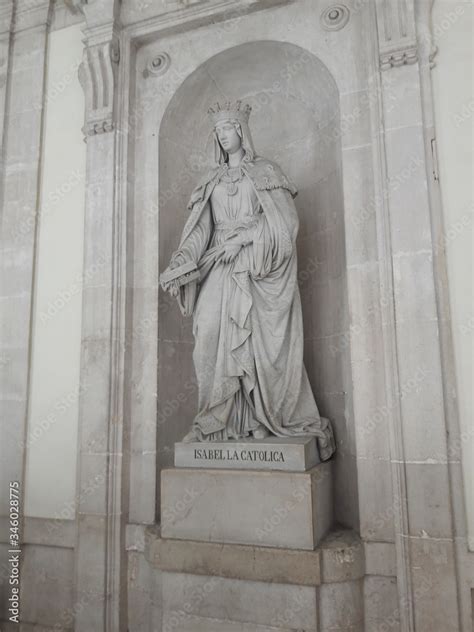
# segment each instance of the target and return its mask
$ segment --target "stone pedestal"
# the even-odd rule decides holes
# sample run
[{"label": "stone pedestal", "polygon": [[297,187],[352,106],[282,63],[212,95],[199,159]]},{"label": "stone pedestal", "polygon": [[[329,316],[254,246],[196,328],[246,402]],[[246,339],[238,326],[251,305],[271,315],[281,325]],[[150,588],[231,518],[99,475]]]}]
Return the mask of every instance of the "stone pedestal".
[{"label": "stone pedestal", "polygon": [[331,462],[318,465],[306,472],[219,470],[188,468],[175,468],[162,471],[162,536],[167,538],[238,544],[254,544],[264,546],[313,550],[328,531],[332,521]]},{"label": "stone pedestal", "polygon": [[[318,588],[322,579],[320,544],[331,528],[333,519],[332,494],[332,462],[320,463],[315,438],[285,440],[272,438],[261,441],[236,441],[220,443],[175,444],[175,464],[182,466],[161,470],[161,531],[157,538],[152,532],[147,539],[149,559],[162,571],[162,631],[184,632],[289,632],[294,629],[320,632],[323,613],[318,604],[327,594]],[[351,618],[343,620],[350,632],[361,632],[361,584],[357,570],[351,580],[342,585],[342,600],[350,602]],[[347,595],[347,586],[354,594]]]}]

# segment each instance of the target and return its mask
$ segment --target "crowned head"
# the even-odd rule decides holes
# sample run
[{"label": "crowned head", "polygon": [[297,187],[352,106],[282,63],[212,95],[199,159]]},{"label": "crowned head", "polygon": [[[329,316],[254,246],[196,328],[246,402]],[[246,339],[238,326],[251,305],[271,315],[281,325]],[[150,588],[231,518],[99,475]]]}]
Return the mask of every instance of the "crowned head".
[{"label": "crowned head", "polygon": [[234,102],[228,101],[222,104],[218,103],[208,109],[208,113],[214,127],[219,123],[226,120],[236,121],[246,123],[248,122],[251,111],[251,106],[242,102],[240,99]]},{"label": "crowned head", "polygon": [[251,110],[251,106],[239,100],[234,102],[228,101],[222,104],[217,103],[208,110],[213,127],[215,142],[215,157],[217,162],[221,163],[226,161],[228,155],[236,152],[243,148],[245,159],[253,159],[254,155],[254,151],[249,129],[248,122]]}]

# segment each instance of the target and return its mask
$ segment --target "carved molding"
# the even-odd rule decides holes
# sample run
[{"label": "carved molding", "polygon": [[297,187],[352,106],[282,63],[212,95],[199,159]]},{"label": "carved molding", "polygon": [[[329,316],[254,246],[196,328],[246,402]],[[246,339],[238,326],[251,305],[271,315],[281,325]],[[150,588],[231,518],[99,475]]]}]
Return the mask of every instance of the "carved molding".
[{"label": "carved molding", "polygon": [[166,73],[171,63],[170,57],[165,51],[154,56],[147,61],[146,67],[143,73],[145,78],[152,76],[160,76]]},{"label": "carved molding", "polygon": [[98,44],[85,48],[82,62],[79,67],[79,79],[85,93],[86,101],[85,123],[83,129],[85,137],[112,131],[115,127],[114,116],[115,91],[117,66],[119,59],[118,41],[114,40],[104,43]]},{"label": "carved molding", "polygon": [[342,29],[348,22],[350,18],[350,10],[343,4],[337,4],[327,7],[321,14],[321,24],[325,30],[333,31]]},{"label": "carved molding", "polygon": [[10,32],[12,24],[13,4],[10,0],[0,0],[0,33],[5,34]]},{"label": "carved molding", "polygon": [[416,25],[414,7],[414,0],[376,0],[376,6],[379,40],[380,64],[381,70],[413,64],[418,61],[418,47],[416,35]]},{"label": "carved molding", "polygon": [[380,66],[381,70],[387,70],[394,67],[399,67],[404,65],[415,64],[418,60],[418,50],[416,46],[414,47],[408,47],[406,50],[400,49],[393,51],[389,51],[380,54]]},{"label": "carved molding", "polygon": [[45,27],[50,23],[52,15],[52,4],[51,0],[36,0],[33,2],[30,0],[17,0],[12,4],[14,8],[11,27],[13,32],[18,32],[38,27]]}]

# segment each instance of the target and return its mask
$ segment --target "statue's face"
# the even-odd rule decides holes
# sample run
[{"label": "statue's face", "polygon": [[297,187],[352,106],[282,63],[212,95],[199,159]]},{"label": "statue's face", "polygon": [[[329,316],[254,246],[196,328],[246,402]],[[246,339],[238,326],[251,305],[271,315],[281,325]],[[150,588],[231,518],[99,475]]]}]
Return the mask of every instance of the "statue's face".
[{"label": "statue's face", "polygon": [[215,128],[219,142],[224,150],[228,153],[232,154],[239,150],[241,146],[241,138],[237,131],[235,124],[230,121],[220,121]]}]

